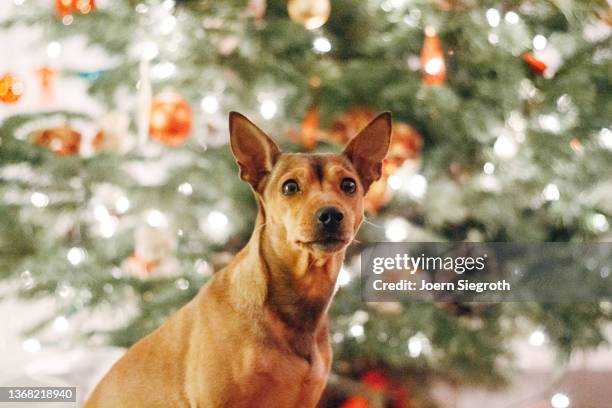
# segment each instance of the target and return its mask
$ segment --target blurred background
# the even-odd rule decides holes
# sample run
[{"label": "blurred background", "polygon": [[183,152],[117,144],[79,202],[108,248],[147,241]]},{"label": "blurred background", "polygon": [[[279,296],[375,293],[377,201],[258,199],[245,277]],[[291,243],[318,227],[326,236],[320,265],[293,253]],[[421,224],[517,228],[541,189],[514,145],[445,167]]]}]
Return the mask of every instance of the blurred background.
[{"label": "blurred background", "polygon": [[[248,186],[240,181],[228,147],[227,113],[233,109],[248,115],[287,151],[337,151],[379,111],[391,110],[394,118],[392,145],[382,178],[367,195],[368,214],[359,241],[611,241],[612,196],[611,13],[608,1],[536,0],[239,0],[2,0],[0,8],[0,385],[78,385],[80,400],[125,349],[152,330],[184,303],[247,242],[256,209]],[[321,406],[346,408],[493,407],[608,407],[612,374],[611,328],[612,304],[608,301],[569,304],[507,303],[502,304],[364,303],[359,286],[359,245],[352,246],[339,276],[339,290],[330,312],[335,366]],[[612,266],[596,271],[608,281]]]}]

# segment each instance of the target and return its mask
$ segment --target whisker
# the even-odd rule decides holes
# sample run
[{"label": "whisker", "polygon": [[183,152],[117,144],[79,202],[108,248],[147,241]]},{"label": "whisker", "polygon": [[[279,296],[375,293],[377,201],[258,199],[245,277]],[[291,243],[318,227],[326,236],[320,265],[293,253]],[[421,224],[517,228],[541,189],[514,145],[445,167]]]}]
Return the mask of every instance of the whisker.
[{"label": "whisker", "polygon": [[255,233],[256,232],[267,224],[265,221],[264,223],[263,223],[259,225],[255,228],[254,227],[253,233]]},{"label": "whisker", "polygon": [[377,224],[376,224],[371,221],[366,217],[364,217],[363,222],[368,224],[376,228],[384,229],[384,226]]}]

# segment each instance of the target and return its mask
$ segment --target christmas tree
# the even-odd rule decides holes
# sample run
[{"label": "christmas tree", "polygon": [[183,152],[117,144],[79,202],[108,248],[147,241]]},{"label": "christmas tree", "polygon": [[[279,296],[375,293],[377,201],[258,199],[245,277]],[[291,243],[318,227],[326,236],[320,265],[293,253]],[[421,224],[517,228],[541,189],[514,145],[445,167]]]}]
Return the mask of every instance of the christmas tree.
[{"label": "christmas tree", "polygon": [[[19,297],[54,297],[56,308],[26,335],[43,342],[65,341],[67,334],[49,334],[49,327],[70,325],[72,343],[129,346],[155,328],[196,294],[199,288],[244,245],[252,229],[256,208],[250,189],[241,179],[228,147],[227,114],[239,110],[261,125],[286,151],[338,151],[379,111],[392,111],[394,120],[391,150],[379,181],[369,191],[367,221],[362,228],[359,241],[610,241],[612,136],[610,128],[610,15],[606,1],[334,0],[246,1],[178,0],[37,1],[14,0],[15,6],[0,28],[6,32],[21,26],[38,26],[43,34],[30,49],[6,43],[4,57],[8,62],[12,53],[34,53],[44,63],[0,72],[0,96],[4,119],[0,126],[0,230],[1,279],[19,281]],[[454,384],[501,385],[513,376],[510,343],[525,324],[538,328],[556,347],[563,362],[576,350],[596,347],[605,341],[600,328],[612,318],[610,303],[547,304],[531,303],[486,304],[364,303],[359,293],[358,246],[353,246],[339,277],[339,289],[330,311],[335,372],[324,400],[327,406],[382,406],[380,401],[394,401],[392,406],[430,406],[427,384],[438,378]],[[60,79],[84,82],[97,109],[79,110],[79,101],[70,101],[71,109],[57,109],[65,91],[56,85]],[[97,64],[63,59],[64,47],[76,38],[86,40],[86,49],[102,55]],[[26,110],[18,107],[33,89],[23,86],[24,70],[35,71],[39,80],[37,102]]]}]

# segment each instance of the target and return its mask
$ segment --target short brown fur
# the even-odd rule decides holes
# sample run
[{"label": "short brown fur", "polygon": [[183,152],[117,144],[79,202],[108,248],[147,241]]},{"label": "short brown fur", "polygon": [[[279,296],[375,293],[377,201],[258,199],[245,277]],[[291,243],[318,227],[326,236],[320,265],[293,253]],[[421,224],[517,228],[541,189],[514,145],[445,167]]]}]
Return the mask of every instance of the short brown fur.
[{"label": "short brown fur", "polygon": [[[85,407],[194,407],[271,408],[314,407],[319,400],[330,370],[332,357],[328,336],[327,309],[334,293],[337,276],[343,261],[346,247],[353,239],[363,219],[363,197],[370,183],[380,177],[380,165],[388,148],[390,133],[390,114],[380,115],[352,141],[341,155],[281,154],[274,142],[242,115],[233,112],[230,116],[231,147],[240,168],[240,176],[253,187],[259,210],[253,234],[247,245],[200,290],[199,294],[155,331],[138,342],[115,364],[94,390]],[[321,241],[314,213],[324,206],[333,206],[343,213],[344,219],[333,240]],[[289,196],[283,194],[283,183],[291,178],[300,185],[300,192]],[[355,179],[357,186],[356,193],[348,194],[339,187],[344,178]]]}]

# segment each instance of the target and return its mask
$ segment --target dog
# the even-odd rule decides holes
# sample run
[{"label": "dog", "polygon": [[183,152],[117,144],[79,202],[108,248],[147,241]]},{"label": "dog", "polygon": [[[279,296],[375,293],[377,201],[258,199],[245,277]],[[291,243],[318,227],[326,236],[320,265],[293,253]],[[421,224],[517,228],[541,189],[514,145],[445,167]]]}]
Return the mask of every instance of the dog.
[{"label": "dog", "polygon": [[391,131],[391,114],[380,114],[352,139],[341,154],[281,153],[278,147],[263,131],[241,114],[232,111],[229,116],[230,146],[239,168],[240,178],[250,184],[256,199],[258,212],[253,233],[247,244],[226,267],[214,275],[193,299],[157,329],[131,347],[98,384],[85,406],[89,408],[154,407],[308,408],[316,406],[322,394],[331,368],[332,352],[328,337],[327,309],[336,290],[336,280],[348,246],[354,238],[363,220],[364,196],[371,184],[380,178],[383,160],[389,148]]}]

